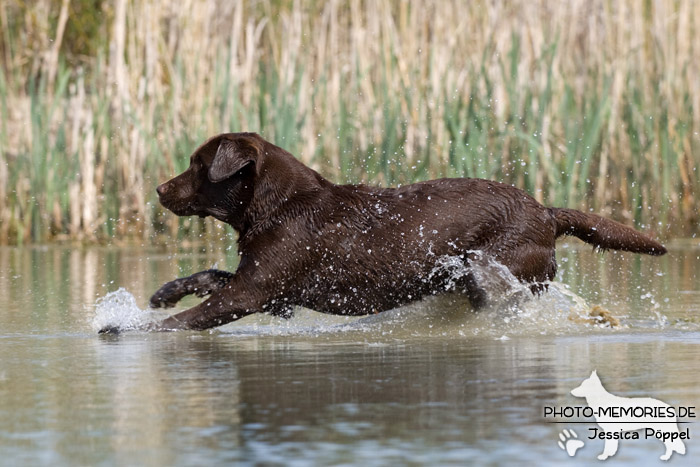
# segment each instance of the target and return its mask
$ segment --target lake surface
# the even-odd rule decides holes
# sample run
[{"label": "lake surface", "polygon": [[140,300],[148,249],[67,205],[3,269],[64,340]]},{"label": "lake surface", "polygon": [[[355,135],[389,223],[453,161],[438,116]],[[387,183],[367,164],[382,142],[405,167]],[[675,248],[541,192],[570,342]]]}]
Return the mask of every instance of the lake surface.
[{"label": "lake surface", "polygon": [[[591,465],[603,449],[604,440],[588,438],[589,429],[596,426],[591,418],[555,419],[544,417],[545,406],[586,406],[569,392],[596,370],[607,390],[621,397],[654,397],[677,407],[700,406],[700,242],[673,242],[666,257],[654,258],[618,253],[598,254],[579,244],[559,245],[559,273],[549,292],[539,299],[508,302],[476,314],[460,298],[444,297],[366,318],[330,317],[302,309],[292,320],[255,315],[211,332],[148,333],[132,332],[106,337],[95,334],[99,325],[160,317],[145,309],[149,295],[167,280],[214,266],[233,270],[237,258],[225,249],[68,248],[64,247],[0,248],[0,465],[446,465]],[[600,465],[658,465],[665,448],[661,440],[622,440],[617,454]],[[686,455],[673,454],[669,465],[699,465],[700,424],[687,416],[679,427],[690,432]],[[572,458],[556,444],[563,429],[574,429],[585,444]],[[585,322],[589,310],[597,304],[622,322],[617,328]],[[187,299],[178,310],[197,302]]]}]

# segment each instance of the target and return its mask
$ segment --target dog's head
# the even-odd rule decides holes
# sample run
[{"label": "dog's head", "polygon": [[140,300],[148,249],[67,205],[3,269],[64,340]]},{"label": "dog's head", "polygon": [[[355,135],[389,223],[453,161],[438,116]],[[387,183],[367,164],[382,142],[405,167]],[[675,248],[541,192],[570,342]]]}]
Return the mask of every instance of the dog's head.
[{"label": "dog's head", "polygon": [[264,140],[254,133],[227,133],[213,137],[200,146],[190,157],[190,166],[185,172],[158,186],[156,190],[162,205],[177,215],[184,216],[196,215],[203,217],[210,215],[236,227],[249,204],[253,195],[254,178],[262,162]]},{"label": "dog's head", "polygon": [[596,370],[594,370],[589,378],[585,379],[579,386],[570,391],[571,394],[576,397],[585,397],[595,395],[599,393],[603,389],[602,384],[597,374]]}]

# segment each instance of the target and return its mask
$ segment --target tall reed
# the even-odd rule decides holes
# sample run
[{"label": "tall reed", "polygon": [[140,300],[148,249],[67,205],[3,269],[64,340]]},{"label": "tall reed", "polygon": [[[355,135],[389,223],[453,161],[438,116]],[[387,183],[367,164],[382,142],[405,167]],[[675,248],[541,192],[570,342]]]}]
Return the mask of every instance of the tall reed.
[{"label": "tall reed", "polygon": [[78,14],[70,2],[6,0],[0,10],[0,242],[39,242],[55,239],[155,238],[162,234],[182,239],[229,234],[211,221],[176,218],[160,209],[153,191],[157,183],[186,168],[189,153],[209,135],[224,131],[258,131],[335,181],[393,184],[440,176],[467,176],[493,178],[522,187],[547,204],[588,209],[665,234],[697,234],[700,149],[700,47],[696,32],[700,24],[700,3],[689,0],[632,1],[574,0],[566,2],[530,1],[386,0],[312,1],[138,0],[92,1],[104,23],[97,29],[105,38],[86,54],[71,54],[71,43],[59,37],[72,31]]}]

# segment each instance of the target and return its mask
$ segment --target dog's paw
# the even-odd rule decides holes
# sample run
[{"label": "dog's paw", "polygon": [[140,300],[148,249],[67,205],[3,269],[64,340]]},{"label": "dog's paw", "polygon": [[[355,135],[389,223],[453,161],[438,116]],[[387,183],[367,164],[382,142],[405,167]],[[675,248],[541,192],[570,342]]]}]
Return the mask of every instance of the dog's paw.
[{"label": "dog's paw", "polygon": [[167,283],[161,287],[153,294],[149,300],[149,306],[152,308],[170,308],[175,306],[184,296],[188,295],[186,288],[182,284],[182,280],[178,279]]},{"label": "dog's paw", "polygon": [[170,308],[174,307],[177,301],[168,300],[154,294],[149,300],[149,307],[154,309],[159,308]]},{"label": "dog's paw", "polygon": [[560,441],[558,441],[558,445],[562,450],[566,451],[569,456],[573,457],[580,448],[584,446],[584,441],[577,439],[577,435],[573,429],[569,430],[565,428],[559,435]]},{"label": "dog's paw", "polygon": [[115,326],[105,326],[98,331],[98,334],[103,335],[117,335],[121,333],[121,329],[119,327]]}]

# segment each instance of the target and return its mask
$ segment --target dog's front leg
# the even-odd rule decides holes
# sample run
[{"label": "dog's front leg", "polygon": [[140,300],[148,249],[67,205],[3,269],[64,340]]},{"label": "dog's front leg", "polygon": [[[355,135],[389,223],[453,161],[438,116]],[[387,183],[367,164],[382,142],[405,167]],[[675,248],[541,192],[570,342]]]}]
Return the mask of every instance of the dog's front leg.
[{"label": "dog's front leg", "polygon": [[189,330],[202,330],[226,324],[257,312],[262,312],[266,297],[258,292],[256,288],[242,283],[239,276],[235,276],[224,288],[213,293],[210,298],[192,308],[172,316],[155,325],[150,327],[151,330],[162,331]]},{"label": "dog's front leg", "polygon": [[156,291],[150,299],[149,302],[151,308],[157,308],[161,307],[165,308],[172,307],[183,298],[188,295],[194,294],[199,297],[203,297],[212,293],[224,287],[233,278],[234,274],[226,271],[211,269],[199,272],[187,277],[176,279],[165,284]]},{"label": "dog's front leg", "polygon": [[[256,312],[262,312],[265,301],[265,294],[259,294],[258,289],[248,283],[247,287],[243,284],[239,277],[235,275],[223,289],[214,292],[210,298],[194,307],[169,317],[158,323],[152,323],[136,328],[128,328],[132,330],[154,331],[202,330],[226,324]],[[99,330],[99,334],[119,334],[123,330],[112,325]]]},{"label": "dog's front leg", "polygon": [[223,325],[257,312],[263,311],[256,306],[247,306],[240,304],[233,304],[233,302],[224,303],[217,300],[217,297],[213,297],[194,307],[165,319],[148,330],[161,331],[194,330],[203,330]]}]

